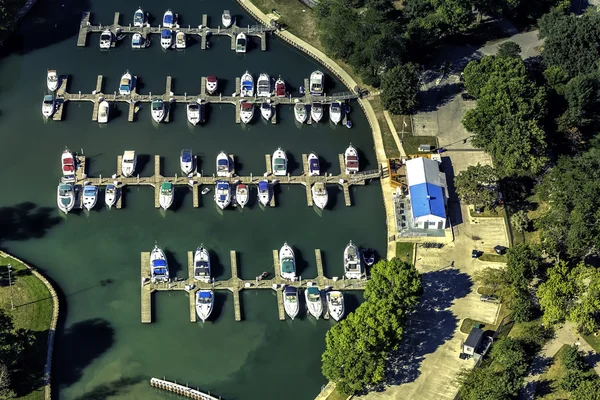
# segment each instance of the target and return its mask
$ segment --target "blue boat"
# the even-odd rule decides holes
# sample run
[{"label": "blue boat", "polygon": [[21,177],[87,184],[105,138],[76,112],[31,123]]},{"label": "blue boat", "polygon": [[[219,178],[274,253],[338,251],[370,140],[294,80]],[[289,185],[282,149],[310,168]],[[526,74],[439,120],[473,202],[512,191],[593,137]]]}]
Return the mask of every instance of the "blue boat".
[{"label": "blue boat", "polygon": [[264,206],[267,206],[270,202],[271,198],[271,194],[268,181],[266,180],[261,180],[258,184],[258,199],[260,204]]},{"label": "blue boat", "polygon": [[181,151],[180,162],[180,166],[183,173],[186,176],[192,173],[194,165],[192,152],[191,149],[184,149]]},{"label": "blue boat", "polygon": [[167,10],[164,15],[163,18],[163,26],[166,28],[173,28],[175,24],[175,21],[173,13],[171,10]]},{"label": "blue boat", "polygon": [[168,29],[163,29],[161,32],[161,46],[163,49],[167,49],[171,48],[173,40],[172,30]]},{"label": "blue boat", "polygon": [[134,27],[141,27],[145,24],[146,20],[146,18],[145,14],[141,8],[140,8],[134,13],[133,22]]},{"label": "blue boat", "polygon": [[166,257],[162,249],[155,245],[155,246],[150,255],[150,277],[152,282],[167,282],[169,279],[169,272]]},{"label": "blue boat", "polygon": [[241,91],[240,96],[243,97],[253,97],[254,95],[254,84],[252,76],[247,70],[243,75],[241,79]]},{"label": "blue boat", "polygon": [[228,181],[217,181],[215,193],[215,201],[217,205],[220,209],[223,209],[230,205],[231,201],[231,187]]},{"label": "blue boat", "polygon": [[316,176],[320,175],[320,164],[318,156],[314,153],[310,153],[308,157],[308,161],[309,173],[310,176]]}]

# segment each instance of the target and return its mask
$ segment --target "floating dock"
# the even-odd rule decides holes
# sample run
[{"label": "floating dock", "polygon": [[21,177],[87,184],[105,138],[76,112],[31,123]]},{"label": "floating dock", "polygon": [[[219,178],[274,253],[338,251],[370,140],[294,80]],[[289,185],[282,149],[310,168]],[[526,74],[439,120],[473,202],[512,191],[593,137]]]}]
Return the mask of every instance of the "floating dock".
[{"label": "floating dock", "polygon": [[193,257],[192,252],[188,252],[188,279],[175,279],[169,282],[153,283],[150,279],[150,252],[141,252],[141,323],[152,323],[152,293],[159,291],[186,291],[189,296],[190,322],[197,322],[197,317],[195,311],[195,296],[197,291],[202,289],[219,290],[226,290],[233,294],[234,317],[236,321],[242,321],[240,294],[241,290],[275,290],[277,295],[278,313],[279,320],[285,320],[282,291],[285,286],[292,286],[302,289],[315,284],[322,290],[364,290],[366,283],[366,279],[339,279],[338,277],[328,278],[324,274],[320,249],[315,249],[315,259],[317,267],[317,277],[310,279],[304,279],[292,281],[286,280],[280,276],[278,251],[273,249],[273,265],[265,270],[271,270],[272,279],[262,279],[244,280],[239,277],[237,254],[234,250],[230,250],[230,263],[232,271],[231,278],[226,280],[216,280],[209,283],[198,281],[193,278]]}]

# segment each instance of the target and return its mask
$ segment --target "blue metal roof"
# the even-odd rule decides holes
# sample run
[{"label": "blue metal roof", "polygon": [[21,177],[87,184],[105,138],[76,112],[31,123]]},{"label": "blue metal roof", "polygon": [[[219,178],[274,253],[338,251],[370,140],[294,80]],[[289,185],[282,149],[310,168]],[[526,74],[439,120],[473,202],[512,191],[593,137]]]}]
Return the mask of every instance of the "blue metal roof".
[{"label": "blue metal roof", "polygon": [[442,218],[446,218],[442,187],[428,183],[422,183],[416,185],[410,186],[409,189],[413,213],[413,217],[420,217],[430,215],[434,215]]}]

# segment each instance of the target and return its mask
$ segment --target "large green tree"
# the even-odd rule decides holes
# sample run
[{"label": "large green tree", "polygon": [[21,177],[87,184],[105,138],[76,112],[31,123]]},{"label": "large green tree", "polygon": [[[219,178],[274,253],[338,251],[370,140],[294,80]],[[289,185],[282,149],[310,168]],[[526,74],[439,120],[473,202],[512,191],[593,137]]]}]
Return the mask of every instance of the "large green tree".
[{"label": "large green tree", "polygon": [[418,105],[419,79],[420,74],[418,65],[410,63],[395,66],[384,73],[381,86],[381,98],[383,105],[390,113],[398,115],[407,114],[412,114],[416,109]]},{"label": "large green tree", "polygon": [[476,166],[470,166],[465,170],[462,171],[455,177],[454,182],[456,192],[461,200],[469,204],[472,204],[477,207],[492,207],[498,202],[498,193],[497,191],[498,177],[494,168],[489,165],[482,165],[478,163]]}]

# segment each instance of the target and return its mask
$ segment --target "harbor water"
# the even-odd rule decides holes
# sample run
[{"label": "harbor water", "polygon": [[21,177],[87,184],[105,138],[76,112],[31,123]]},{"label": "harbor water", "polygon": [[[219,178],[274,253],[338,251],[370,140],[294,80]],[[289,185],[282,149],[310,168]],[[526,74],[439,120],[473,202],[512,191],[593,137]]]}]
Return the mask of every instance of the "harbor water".
[{"label": "harbor water", "polygon": [[[69,74],[69,93],[93,92],[97,75],[104,75],[104,93],[117,91],[120,77],[127,69],[138,78],[138,92],[164,94],[166,77],[173,76],[173,93],[199,94],[201,76],[218,75],[223,93],[232,94],[235,89],[235,79],[248,70],[257,78],[260,72],[282,77],[294,95],[311,72],[322,67],[305,55],[272,36],[267,38],[267,51],[260,51],[260,41],[251,38],[248,52],[242,56],[232,51],[228,37],[211,37],[211,49],[201,50],[199,39],[190,38],[186,51],[162,51],[157,35],[148,49],[131,50],[129,36],[110,51],[99,51],[99,35],[89,34],[87,48],[75,47],[81,11],[91,10],[91,23],[111,24],[116,11],[121,12],[121,25],[129,24],[138,4],[119,1],[40,0],[24,20],[17,35],[6,44],[7,50],[0,60],[0,178],[4,184],[0,197],[1,247],[41,269],[55,282],[61,295],[61,321],[55,345],[52,384],[60,399],[107,398],[147,399],[172,397],[149,386],[148,379],[153,376],[172,380],[208,391],[225,399],[272,399],[305,400],[314,398],[326,382],[321,373],[321,354],[325,348],[324,334],[336,322],[312,319],[302,310],[298,319],[279,322],[275,291],[241,291],[242,322],[234,322],[233,297],[227,292],[218,292],[211,322],[190,324],[187,296],[182,292],[163,292],[153,294],[153,324],[140,323],[140,252],[150,251],[156,241],[166,251],[172,276],[187,277],[187,253],[202,243],[211,250],[215,279],[230,278],[229,250],[237,250],[240,276],[247,280],[273,269],[272,251],[287,242],[295,248],[299,274],[304,278],[317,276],[314,249],[321,248],[326,276],[343,276],[343,250],[349,240],[385,255],[385,218],[379,181],[351,188],[352,207],[346,207],[341,189],[329,184],[329,208],[321,213],[307,206],[303,186],[277,185],[275,208],[261,209],[254,200],[242,211],[231,208],[218,213],[211,193],[200,197],[200,208],[193,208],[191,190],[177,186],[174,208],[164,213],[154,208],[152,187],[133,187],[126,189],[122,210],[106,210],[101,197],[94,211],[61,215],[56,206],[56,186],[60,177],[60,156],[65,146],[87,157],[88,175],[108,177],[116,172],[117,156],[130,149],[139,155],[137,171],[143,176],[153,175],[153,155],[161,155],[163,176],[178,174],[180,149],[190,147],[199,158],[199,170],[205,175],[215,174],[215,156],[222,150],[235,155],[237,174],[262,175],[265,171],[265,156],[280,146],[288,152],[291,174],[302,174],[302,154],[319,153],[325,173],[339,174],[338,157],[351,142],[359,151],[361,170],[377,168],[370,128],[357,103],[351,103],[352,129],[325,123],[297,126],[291,107],[279,106],[277,124],[263,123],[258,109],[250,126],[236,125],[233,105],[208,106],[208,123],[193,128],[187,123],[185,105],[174,104],[169,124],[153,125],[148,104],[142,105],[135,122],[127,123],[127,104],[112,105],[110,121],[105,127],[91,121],[92,103],[68,103],[62,122],[44,122],[40,107],[46,88],[46,69],[56,69],[60,75]],[[167,6],[180,16],[182,26],[201,24],[203,14],[207,14],[209,27],[219,26],[223,9],[229,9],[240,26],[256,24],[233,0],[205,0],[189,2],[148,0],[141,6],[153,16],[152,25],[158,25]],[[327,93],[344,92],[345,87],[325,70]],[[346,292],[347,310],[355,309],[362,299],[361,293]]]}]

